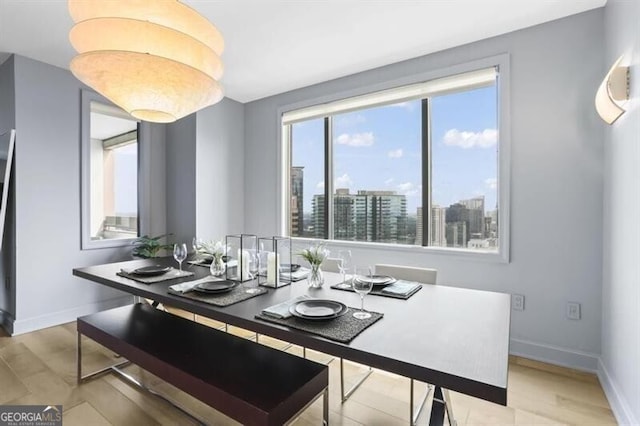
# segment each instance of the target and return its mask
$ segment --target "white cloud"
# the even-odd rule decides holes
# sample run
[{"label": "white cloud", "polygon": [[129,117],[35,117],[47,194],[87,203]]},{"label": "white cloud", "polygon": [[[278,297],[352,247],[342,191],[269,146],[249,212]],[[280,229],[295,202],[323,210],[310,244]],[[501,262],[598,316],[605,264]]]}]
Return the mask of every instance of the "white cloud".
[{"label": "white cloud", "polygon": [[394,178],[391,178],[387,179],[384,181],[385,185],[387,185],[387,186],[394,182]]},{"label": "white cloud", "polygon": [[493,190],[497,189],[497,179],[495,178],[486,178],[484,182],[486,186]]},{"label": "white cloud", "polygon": [[320,190],[324,190],[324,181],[321,181],[317,183],[316,188],[316,189]]},{"label": "white cloud", "polygon": [[450,146],[457,146],[466,149],[476,147],[483,148],[487,148],[495,146],[497,142],[498,133],[496,129],[486,129],[480,132],[459,131],[458,129],[449,129],[444,136],[444,144]]},{"label": "white cloud", "polygon": [[387,155],[388,155],[389,158],[401,158],[403,155],[403,151],[400,147],[399,149],[388,151]]},{"label": "white cloud", "polygon": [[403,194],[408,197],[412,197],[418,195],[419,192],[421,188],[421,186],[417,186],[417,187],[411,182],[404,182],[406,183],[401,183],[396,186],[396,189],[397,187],[399,193]]},{"label": "white cloud", "polygon": [[415,110],[418,103],[417,101],[404,101],[406,102],[401,102],[389,105],[389,106],[393,107],[406,109],[407,111],[411,111]]},{"label": "white cloud", "polygon": [[349,114],[344,115],[340,115],[336,120],[335,125],[347,127],[365,123],[367,121],[365,116],[361,114],[355,114],[357,115]]},{"label": "white cloud", "polygon": [[338,136],[335,140],[337,144],[350,146],[355,147],[370,146],[374,144],[374,137],[373,132],[365,132],[363,133],[358,133],[350,134],[344,133]]},{"label": "white cloud", "polygon": [[334,186],[336,189],[341,188],[350,188],[353,184],[353,182],[347,173],[346,175],[346,173],[334,179]]}]

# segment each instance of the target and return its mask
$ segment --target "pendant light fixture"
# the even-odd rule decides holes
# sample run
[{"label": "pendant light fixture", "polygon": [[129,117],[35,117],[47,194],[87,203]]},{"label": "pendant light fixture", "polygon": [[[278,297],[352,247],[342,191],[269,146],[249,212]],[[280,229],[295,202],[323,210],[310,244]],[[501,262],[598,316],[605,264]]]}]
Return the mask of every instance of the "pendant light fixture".
[{"label": "pendant light fixture", "polygon": [[219,81],[223,73],[223,65],[220,57],[224,48],[224,42],[221,34],[208,20],[189,7],[175,0],[68,0],[69,11],[75,23],[69,34],[71,44],[79,54],[71,61],[70,69],[79,80],[91,87],[136,118],[147,121],[165,123],[172,122],[205,107],[219,102],[224,96]]}]

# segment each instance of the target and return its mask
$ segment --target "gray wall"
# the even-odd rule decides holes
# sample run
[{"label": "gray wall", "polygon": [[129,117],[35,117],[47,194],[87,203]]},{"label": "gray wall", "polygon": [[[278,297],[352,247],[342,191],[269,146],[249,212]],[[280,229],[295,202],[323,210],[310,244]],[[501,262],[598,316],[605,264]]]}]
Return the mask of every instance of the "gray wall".
[{"label": "gray wall", "polygon": [[197,179],[196,196],[196,235],[207,240],[224,238],[227,234],[243,232],[244,216],[244,105],[226,98],[219,103],[197,113],[197,145],[196,168]]},{"label": "gray wall", "polygon": [[196,202],[196,170],[195,166],[196,160],[196,114],[192,114],[166,126],[166,216],[167,232],[174,234],[169,238],[171,242],[186,242],[190,248],[190,242],[195,234],[196,224],[195,206]]},{"label": "gray wall", "polygon": [[[560,20],[279,95],[250,103],[245,106],[245,230],[267,235],[277,233],[277,112],[281,107],[318,98],[325,98],[341,93],[504,53],[509,53],[511,64],[511,260],[508,264],[457,258],[446,255],[393,250],[367,249],[353,250],[356,262],[365,260],[370,263],[395,263],[438,268],[440,284],[526,295],[526,310],[512,314],[511,352],[537,359],[594,371],[600,349],[602,226],[602,142],[603,128],[593,108],[593,96],[601,77],[603,54],[603,10],[599,9]],[[565,320],[565,305],[568,300],[582,303],[582,321]]]},{"label": "gray wall", "polygon": [[[110,289],[72,276],[72,268],[115,261],[130,258],[130,247],[115,249],[80,250],[80,90],[82,86],[69,71],[15,55],[16,127],[17,131],[15,177],[16,241],[15,261],[16,269],[16,303],[14,333],[20,333],[72,320],[81,315],[130,301],[131,297]],[[164,219],[154,220],[154,215],[165,215],[164,204],[151,200],[153,206],[151,223],[163,223]],[[164,164],[155,164],[152,169],[164,168]]]},{"label": "gray wall", "polygon": [[[13,266],[15,240],[14,239],[14,206],[13,193],[11,190],[8,202],[8,210],[5,218],[3,242],[0,257],[0,324],[7,323],[6,327],[9,327],[10,320],[9,316],[12,317],[15,310],[15,300],[12,289],[13,281],[11,277],[15,276]],[[15,128],[15,101],[14,78],[14,59],[11,55],[4,63],[0,64],[0,134],[4,133]],[[8,281],[9,286],[5,285]]]},{"label": "gray wall", "polygon": [[625,64],[631,64],[631,93],[627,113],[611,126],[606,126],[604,152],[604,245],[602,307],[602,355],[599,376],[619,422],[623,424],[640,424],[640,221],[640,134],[640,27],[638,19],[640,15],[640,4],[636,1],[609,0],[605,9],[606,52],[602,76],[620,55],[624,55]]},{"label": "gray wall", "polygon": [[204,109],[167,126],[167,232],[173,233],[172,241],[187,243],[190,251],[191,240],[195,236],[208,240],[222,238],[229,233],[239,233],[243,231],[244,217],[244,105],[226,98],[219,103]]}]

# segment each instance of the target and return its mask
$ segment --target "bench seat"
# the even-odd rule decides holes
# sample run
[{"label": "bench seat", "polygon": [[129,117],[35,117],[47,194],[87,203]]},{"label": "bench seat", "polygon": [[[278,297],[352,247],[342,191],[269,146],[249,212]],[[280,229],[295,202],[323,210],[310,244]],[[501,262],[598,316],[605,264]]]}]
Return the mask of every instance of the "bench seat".
[{"label": "bench seat", "polygon": [[84,335],[99,343],[130,361],[232,418],[246,425],[283,425],[320,396],[324,396],[325,416],[327,411],[328,370],[327,366],[280,351],[228,334],[156,309],[146,304],[135,304],[81,317],[77,319],[78,341],[78,380],[82,381],[81,366],[80,335]]}]

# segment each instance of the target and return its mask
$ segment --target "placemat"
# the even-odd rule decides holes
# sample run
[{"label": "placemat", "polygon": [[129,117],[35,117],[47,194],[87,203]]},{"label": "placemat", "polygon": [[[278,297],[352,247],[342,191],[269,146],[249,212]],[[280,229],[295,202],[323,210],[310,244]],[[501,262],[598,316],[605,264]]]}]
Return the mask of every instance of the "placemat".
[{"label": "placemat", "polygon": [[241,283],[238,286],[229,292],[218,294],[210,294],[198,293],[194,291],[183,293],[168,288],[168,292],[174,295],[187,298],[220,307],[226,307],[245,300],[267,293],[267,289],[261,287],[257,288],[258,292],[252,293],[247,293]]},{"label": "placemat", "polygon": [[132,274],[127,270],[122,269],[121,271],[116,273],[117,275],[139,282],[147,284],[151,284],[179,278],[189,277],[194,275],[194,273],[189,271],[181,271],[177,269],[172,268],[171,270],[161,275],[155,276],[143,276]]},{"label": "placemat", "polygon": [[[369,294],[374,295],[394,298],[406,300],[408,299],[422,288],[422,284],[403,280],[397,280],[396,283],[377,289],[374,287]],[[347,291],[354,292],[350,280],[329,286],[330,288]]]},{"label": "placemat", "polygon": [[281,319],[267,316],[261,313],[254,316],[258,319],[278,324],[308,332],[332,340],[343,343],[348,343],[370,326],[382,318],[384,314],[375,312],[368,311],[373,315],[367,319],[356,319],[352,314],[360,309],[348,307],[347,312],[343,315],[332,320],[322,321],[311,321],[293,317],[286,319]]}]

